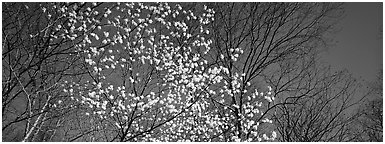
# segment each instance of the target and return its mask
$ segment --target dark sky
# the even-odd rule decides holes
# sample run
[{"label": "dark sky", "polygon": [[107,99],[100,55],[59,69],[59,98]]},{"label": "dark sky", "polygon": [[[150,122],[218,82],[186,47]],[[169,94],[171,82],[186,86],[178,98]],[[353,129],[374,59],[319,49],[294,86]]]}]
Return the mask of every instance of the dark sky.
[{"label": "dark sky", "polygon": [[334,68],[346,68],[357,78],[361,78],[366,81],[374,81],[379,68],[382,68],[382,20],[383,16],[382,7],[382,3],[362,3],[353,2],[349,3],[345,3],[345,16],[337,26],[342,30],[335,34],[334,40],[339,42],[335,46],[331,47],[325,57],[326,61],[330,62]]}]

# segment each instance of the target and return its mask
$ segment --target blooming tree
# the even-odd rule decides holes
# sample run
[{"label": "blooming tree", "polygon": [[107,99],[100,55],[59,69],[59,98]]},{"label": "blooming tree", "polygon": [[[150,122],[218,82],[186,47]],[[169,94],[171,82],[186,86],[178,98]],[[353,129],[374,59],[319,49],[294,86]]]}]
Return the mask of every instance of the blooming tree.
[{"label": "blooming tree", "polygon": [[[3,20],[4,41],[3,64],[3,109],[3,130],[10,132],[16,127],[25,128],[19,139],[26,141],[273,141],[281,132],[277,134],[270,118],[279,115],[275,108],[289,104],[284,99],[290,90],[303,92],[307,87],[303,81],[309,73],[314,73],[313,66],[314,57],[318,52],[318,43],[322,36],[330,27],[329,20],[339,5],[310,3],[125,3],[41,3],[20,4],[9,3],[3,13],[8,18]],[[22,110],[12,110],[21,99],[23,103]],[[33,49],[26,49],[26,45],[32,45]],[[302,97],[294,95],[295,100]]]},{"label": "blooming tree", "polygon": [[[106,3],[104,9],[94,8],[98,3],[93,3],[84,7],[84,12],[77,12],[80,4],[75,4],[59,8],[69,19],[67,25],[71,29],[62,36],[72,39],[82,35],[83,39],[76,47],[84,59],[88,75],[79,81],[69,81],[62,85],[67,88],[63,90],[72,100],[82,104],[86,109],[83,114],[104,121],[99,127],[104,127],[91,137],[103,137],[102,141],[245,141],[253,141],[272,140],[276,137],[275,133],[267,135],[259,131],[259,124],[272,122],[267,118],[262,118],[264,105],[275,99],[271,95],[271,87],[265,92],[260,92],[256,89],[248,94],[246,104],[240,105],[236,100],[238,95],[247,93],[241,90],[243,73],[234,73],[225,67],[214,65],[207,59],[210,55],[211,45],[209,24],[214,20],[215,11],[204,5],[198,4],[187,9],[178,4],[156,3]],[[242,54],[242,48],[232,49],[231,60],[235,62]],[[58,29],[65,26],[57,25]]]}]

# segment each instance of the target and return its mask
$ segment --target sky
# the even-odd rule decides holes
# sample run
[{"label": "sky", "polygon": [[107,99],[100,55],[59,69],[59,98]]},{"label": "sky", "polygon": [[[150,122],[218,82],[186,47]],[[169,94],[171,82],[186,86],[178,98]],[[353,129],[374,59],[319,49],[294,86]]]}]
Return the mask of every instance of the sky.
[{"label": "sky", "polygon": [[347,68],[353,75],[355,77],[365,81],[375,81],[379,69],[382,68],[382,22],[383,16],[382,7],[382,3],[364,3],[352,2],[350,3],[345,3],[345,14],[344,16],[337,25],[340,31],[336,32],[334,36],[334,39],[337,43],[333,46],[329,48],[325,58],[334,68],[339,69]]}]

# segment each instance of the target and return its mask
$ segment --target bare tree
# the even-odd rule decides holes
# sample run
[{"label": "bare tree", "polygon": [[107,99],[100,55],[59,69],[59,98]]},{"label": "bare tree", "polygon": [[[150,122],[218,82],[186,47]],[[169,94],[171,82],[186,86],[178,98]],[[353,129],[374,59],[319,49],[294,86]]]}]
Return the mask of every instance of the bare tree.
[{"label": "bare tree", "polygon": [[360,87],[356,81],[347,71],[333,72],[327,67],[313,66],[314,69],[310,69],[299,79],[297,81],[295,85],[287,86],[277,83],[281,87],[282,95],[286,97],[281,100],[292,104],[290,104],[277,107],[274,117],[280,137],[280,141],[349,141],[349,139],[351,132],[349,128],[357,117],[357,115],[353,112],[358,105],[359,105],[363,98],[356,98],[356,96]]},{"label": "bare tree", "polygon": [[369,141],[382,142],[383,140],[383,109],[382,111],[383,103],[382,98],[374,100],[373,100],[368,103],[365,108],[366,109],[362,111],[362,116],[359,120],[363,130],[362,129],[361,137],[358,141]]},{"label": "bare tree", "polygon": [[3,46],[2,61],[3,65],[2,98],[2,118],[3,141],[33,141],[37,139],[37,135],[41,132],[46,125],[55,121],[59,122],[57,117],[62,117],[72,109],[55,108],[55,104],[62,99],[63,93],[60,87],[63,79],[81,73],[76,50],[74,47],[76,40],[60,38],[58,34],[62,34],[63,29],[54,29],[53,26],[66,21],[66,18],[56,11],[52,11],[52,5],[45,3],[3,3],[3,20],[3,37],[2,42]]},{"label": "bare tree", "polygon": [[368,88],[369,88],[367,93],[368,97],[368,101],[362,104],[362,105],[358,110],[357,115],[359,115],[359,117],[355,120],[354,124],[356,124],[351,128],[356,132],[352,133],[352,141],[359,141],[382,142],[383,140],[383,108],[382,79],[383,81],[382,74],[382,70],[378,73],[377,78],[377,80],[368,84]]},{"label": "bare tree", "polygon": [[[237,74],[242,75],[241,93],[237,95],[232,95],[233,99],[229,104],[243,104],[248,101],[244,96],[253,88],[265,83],[273,88],[272,98],[277,100],[269,104],[264,114],[260,118],[271,115],[275,117],[278,133],[281,141],[345,141],[348,134],[347,126],[354,120],[355,116],[348,113],[360,101],[353,98],[358,86],[354,79],[345,71],[333,74],[330,69],[319,64],[319,55],[328,44],[323,35],[332,29],[334,24],[342,15],[341,3],[238,3],[219,3],[210,5],[216,10],[215,21],[212,26],[215,51],[211,57],[213,63],[227,68],[231,73],[224,78],[230,83],[234,80],[233,76]],[[233,61],[233,56],[238,48],[243,51],[238,61]],[[243,128],[238,125],[236,130],[238,135],[247,139],[248,134],[240,132]],[[236,116],[243,109],[238,109],[232,113]],[[239,119],[234,123],[241,123]]]},{"label": "bare tree", "polygon": [[[237,117],[234,121],[236,129],[231,131],[238,135],[242,140],[249,138],[249,133],[239,124],[243,122],[237,114],[245,112],[242,105],[251,101],[246,96],[255,89],[263,89],[262,85],[269,85],[273,89],[271,97],[266,97],[267,100],[275,99],[275,101],[268,103],[267,108],[263,110],[263,115],[252,118],[258,121],[270,116],[279,117],[279,108],[295,104],[299,110],[302,104],[302,110],[311,109],[311,105],[300,103],[309,92],[316,91],[321,84],[329,82],[332,78],[328,79],[322,77],[314,67],[317,55],[323,50],[322,47],[328,44],[323,35],[329,31],[341,15],[341,3],[227,3],[217,3],[209,5],[215,9],[215,21],[212,25],[213,48],[215,49],[210,58],[213,65],[218,65],[226,68],[231,72],[223,74],[228,83],[232,83],[238,75],[241,76],[240,93],[233,93],[226,104],[239,104],[239,108],[230,113]],[[345,107],[341,108],[334,105],[329,107],[330,111],[337,109],[346,109]],[[310,79],[315,75],[320,77],[316,82]],[[344,99],[344,97],[334,95],[333,99]],[[327,90],[323,92],[332,91],[330,87],[323,87]],[[328,103],[326,99],[318,100]],[[293,111],[291,115],[300,114]],[[297,139],[293,141],[303,141],[305,140]],[[239,58],[233,56],[239,54]],[[336,79],[343,76],[335,76]],[[279,133],[283,131],[278,129]]]}]

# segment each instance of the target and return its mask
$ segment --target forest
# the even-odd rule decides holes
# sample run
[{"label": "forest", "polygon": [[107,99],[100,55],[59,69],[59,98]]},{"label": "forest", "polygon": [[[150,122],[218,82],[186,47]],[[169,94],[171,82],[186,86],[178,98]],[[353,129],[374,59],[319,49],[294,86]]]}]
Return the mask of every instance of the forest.
[{"label": "forest", "polygon": [[378,81],[367,83],[361,83],[347,70],[333,71],[328,63],[324,63],[319,60],[322,54],[333,44],[327,36],[335,27],[344,12],[344,3],[243,3],[239,2],[205,3],[186,2],[182,3],[94,2],[25,3],[19,2],[2,2],[2,141],[43,142],[195,142],[349,142],[383,141],[383,132],[382,71],[378,72]]}]

